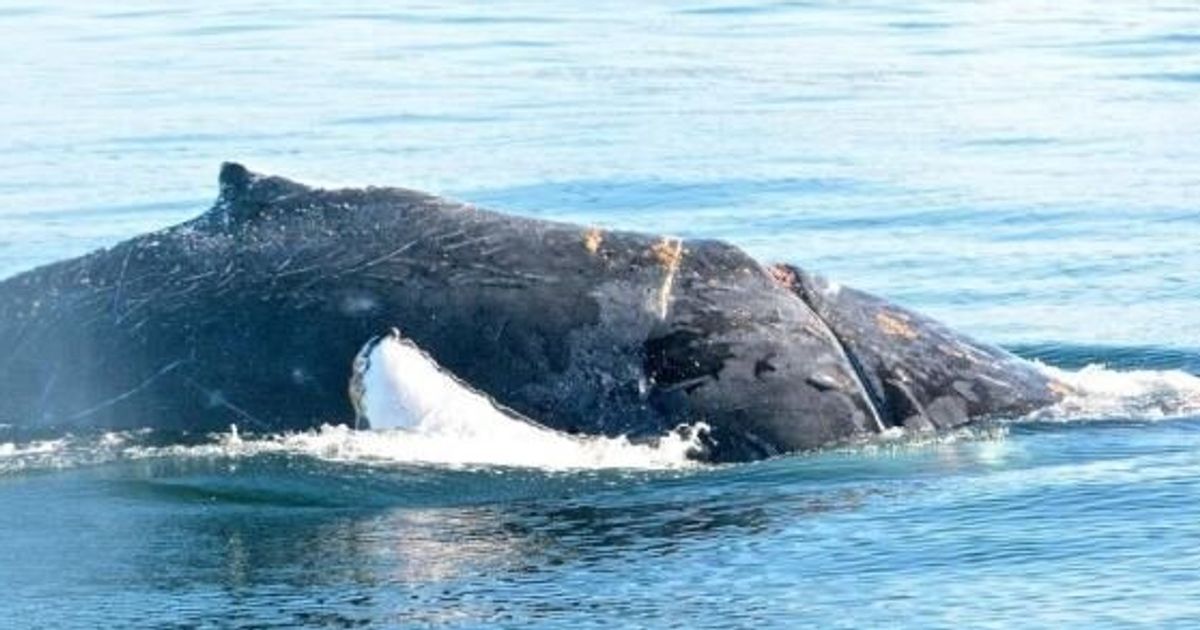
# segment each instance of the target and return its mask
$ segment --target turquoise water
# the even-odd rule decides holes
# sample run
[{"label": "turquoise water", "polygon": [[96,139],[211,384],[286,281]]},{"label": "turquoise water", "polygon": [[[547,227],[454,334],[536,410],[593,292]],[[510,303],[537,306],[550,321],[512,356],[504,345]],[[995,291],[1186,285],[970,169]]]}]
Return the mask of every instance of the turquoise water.
[{"label": "turquoise water", "polygon": [[1088,394],[1053,413],[921,442],[908,438],[724,469],[687,468],[656,460],[607,465],[505,467],[462,461],[394,436],[359,438],[327,430],[308,435],[193,438],[148,434],[89,435],[0,445],[0,627],[680,626],[685,627],[1197,627],[1200,618],[1200,170],[1200,10],[1191,2],[1056,3],[1036,1],[551,3],[540,0],[449,5],[358,2],[334,9],[283,3],[124,3],[121,9],[61,0],[31,4],[0,0],[0,277],[192,217],[210,205],[221,160],[328,185],[399,184],[536,216],[734,241],[763,259],[793,262],[931,314],[961,329],[1061,369]]}]

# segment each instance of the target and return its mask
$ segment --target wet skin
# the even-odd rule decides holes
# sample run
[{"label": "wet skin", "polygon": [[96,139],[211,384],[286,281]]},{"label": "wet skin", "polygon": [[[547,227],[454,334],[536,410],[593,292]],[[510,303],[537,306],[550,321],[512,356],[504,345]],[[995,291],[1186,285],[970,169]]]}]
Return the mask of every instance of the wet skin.
[{"label": "wet skin", "polygon": [[54,430],[150,427],[206,431],[237,425],[249,430],[276,431],[353,422],[355,415],[347,388],[352,360],[368,340],[395,327],[463,381],[537,423],[562,431],[652,439],[681,424],[706,423],[704,460],[743,461],[827,445],[901,426],[919,430],[941,429],[996,415],[1019,415],[1053,403],[1062,387],[1010,353],[968,339],[926,318],[854,289],[833,290],[825,281],[789,265],[764,266],[728,243],[605,230],[501,214],[399,188],[320,190],[227,163],[220,173],[220,196],[212,209],[194,220],[84,256],[39,268],[0,282],[0,423]]}]

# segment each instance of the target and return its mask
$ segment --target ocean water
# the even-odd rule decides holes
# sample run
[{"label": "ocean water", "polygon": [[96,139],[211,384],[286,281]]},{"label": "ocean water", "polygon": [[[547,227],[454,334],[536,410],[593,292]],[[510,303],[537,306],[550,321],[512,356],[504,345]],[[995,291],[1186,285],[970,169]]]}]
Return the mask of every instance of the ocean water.
[{"label": "ocean water", "polygon": [[390,432],[362,435],[334,427],[293,435],[176,436],[139,432],[0,442],[0,627],[1154,627],[1200,627],[1200,46],[1200,9],[1193,1],[1059,2],[1032,0],[740,0],[579,3],[521,0],[480,3],[120,3],[0,0],[0,278],[192,217],[210,205],[221,160],[326,185],[396,184],[535,216],[733,241],[763,259],[791,262],[896,300],[1042,363],[1085,392],[1052,411],[929,439],[894,434],[876,442],[739,466],[688,465],[683,436],[659,448],[546,434],[510,436],[463,417],[453,433]]}]

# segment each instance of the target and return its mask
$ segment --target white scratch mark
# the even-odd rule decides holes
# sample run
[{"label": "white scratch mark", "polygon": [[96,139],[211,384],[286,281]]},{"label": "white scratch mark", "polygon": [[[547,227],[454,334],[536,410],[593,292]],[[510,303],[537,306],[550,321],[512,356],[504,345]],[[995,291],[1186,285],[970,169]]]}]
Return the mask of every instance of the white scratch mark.
[{"label": "white scratch mark", "polygon": [[160,378],[186,362],[184,359],[179,359],[168,364],[138,385],[131,389],[123,393],[102,402],[88,409],[70,416],[69,420],[78,420],[86,417],[138,394]]}]

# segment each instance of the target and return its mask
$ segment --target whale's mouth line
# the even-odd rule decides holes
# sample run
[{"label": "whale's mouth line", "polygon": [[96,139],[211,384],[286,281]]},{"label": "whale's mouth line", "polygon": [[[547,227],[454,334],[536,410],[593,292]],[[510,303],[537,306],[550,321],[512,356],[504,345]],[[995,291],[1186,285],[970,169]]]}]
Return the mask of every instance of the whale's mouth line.
[{"label": "whale's mouth line", "polygon": [[872,413],[872,421],[877,433],[882,434],[899,424],[884,420],[893,418],[887,406],[884,392],[877,391],[868,377],[862,362],[852,349],[827,320],[822,316],[812,293],[813,288],[803,281],[800,271],[795,266],[779,263],[768,266],[768,270],[772,278],[781,286],[793,293],[820,324],[827,337],[850,366],[852,374],[861,396]]},{"label": "whale's mouth line", "polygon": [[899,425],[884,420],[893,416],[886,407],[885,399],[882,392],[878,392],[867,377],[866,372],[861,361],[853,351],[822,317],[816,315],[828,331],[831,338],[845,357],[852,370],[856,382],[859,387],[864,398],[873,412],[873,420],[879,433],[883,433],[889,429]]}]

